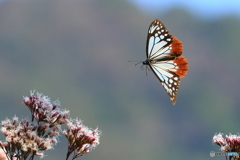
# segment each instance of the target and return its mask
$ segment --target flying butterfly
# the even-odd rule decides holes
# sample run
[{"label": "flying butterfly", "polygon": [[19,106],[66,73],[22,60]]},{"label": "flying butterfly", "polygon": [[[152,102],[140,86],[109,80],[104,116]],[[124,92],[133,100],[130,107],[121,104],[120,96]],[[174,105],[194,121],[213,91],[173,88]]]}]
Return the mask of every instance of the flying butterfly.
[{"label": "flying butterfly", "polygon": [[149,27],[147,39],[146,52],[147,60],[143,61],[143,65],[148,65],[163,86],[170,98],[173,104],[175,104],[178,91],[180,83],[180,78],[186,76],[188,69],[188,62],[185,57],[181,56],[183,49],[182,42],[175,37],[171,35],[164,25],[160,20],[156,19],[151,23]]}]

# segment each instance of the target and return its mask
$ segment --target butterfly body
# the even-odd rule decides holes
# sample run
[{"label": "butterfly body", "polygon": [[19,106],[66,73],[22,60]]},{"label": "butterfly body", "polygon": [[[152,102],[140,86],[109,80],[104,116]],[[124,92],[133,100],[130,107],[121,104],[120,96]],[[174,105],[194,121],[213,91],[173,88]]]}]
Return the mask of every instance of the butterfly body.
[{"label": "butterfly body", "polygon": [[152,60],[154,59],[148,59],[142,62],[144,66],[145,65],[149,65],[159,62],[163,61],[167,61],[176,59],[176,56],[167,56],[162,58],[156,59]]},{"label": "butterfly body", "polygon": [[175,104],[178,91],[180,83],[180,78],[186,76],[188,69],[188,63],[185,57],[181,56],[183,49],[182,42],[177,39],[176,37],[172,36],[161,21],[156,19],[151,24],[149,27],[147,41],[146,53],[147,59],[143,61],[143,65],[148,65],[163,86],[170,98],[173,104]]}]

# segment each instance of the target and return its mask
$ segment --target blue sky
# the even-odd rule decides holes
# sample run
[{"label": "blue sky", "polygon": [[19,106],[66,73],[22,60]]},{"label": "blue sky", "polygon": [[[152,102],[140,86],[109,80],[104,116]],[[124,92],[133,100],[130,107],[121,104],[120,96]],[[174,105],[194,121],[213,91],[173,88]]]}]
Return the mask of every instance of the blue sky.
[{"label": "blue sky", "polygon": [[[240,0],[125,0],[128,1],[139,8],[139,9],[149,13],[156,14],[162,13],[168,11],[169,9],[178,7],[185,8],[190,11],[197,16],[208,19],[221,18],[222,16],[231,15],[235,15],[239,17],[240,19]],[[6,0],[0,0],[0,2],[4,1]]]},{"label": "blue sky", "polygon": [[208,19],[211,18],[219,18],[223,16],[230,15],[236,15],[240,18],[240,0],[190,0],[127,0],[138,7],[142,10],[151,13],[159,13],[164,12],[172,8],[179,7],[185,8],[187,9],[197,16]]}]

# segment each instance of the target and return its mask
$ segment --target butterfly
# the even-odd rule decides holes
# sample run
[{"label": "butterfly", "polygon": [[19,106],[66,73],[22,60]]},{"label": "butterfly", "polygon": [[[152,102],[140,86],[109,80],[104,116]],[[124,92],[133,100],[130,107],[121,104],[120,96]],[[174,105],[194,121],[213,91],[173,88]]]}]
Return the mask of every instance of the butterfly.
[{"label": "butterfly", "polygon": [[171,35],[164,25],[160,20],[156,19],[149,26],[147,39],[146,52],[147,60],[143,61],[143,65],[148,65],[163,86],[170,98],[173,104],[177,103],[176,102],[176,98],[178,93],[180,83],[180,79],[187,75],[188,67],[188,62],[185,57],[181,56],[183,49],[182,42],[175,37]]}]

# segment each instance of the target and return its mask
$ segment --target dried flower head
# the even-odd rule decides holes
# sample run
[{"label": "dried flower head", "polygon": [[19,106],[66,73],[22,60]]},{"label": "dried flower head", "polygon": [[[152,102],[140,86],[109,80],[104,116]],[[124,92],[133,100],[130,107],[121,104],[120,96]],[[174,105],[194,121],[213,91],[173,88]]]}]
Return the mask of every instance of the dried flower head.
[{"label": "dried flower head", "polygon": [[32,122],[28,122],[30,121],[28,119],[24,119],[20,120],[16,116],[11,119],[13,120],[7,119],[3,120],[2,122],[2,126],[1,130],[6,137],[6,141],[5,146],[1,145],[1,146],[7,148],[5,149],[9,151],[10,157],[24,155],[24,157],[28,157],[31,153],[38,154],[45,150],[52,149],[54,145],[57,141],[55,137],[51,137],[53,138],[39,136],[37,133],[38,126]]},{"label": "dried flower head", "polygon": [[88,153],[93,149],[99,144],[100,134],[101,136],[101,131],[96,128],[97,129],[93,130],[84,125],[83,125],[82,121],[76,118],[77,119],[70,119],[68,123],[67,124],[67,130],[64,130],[63,133],[66,137],[68,140],[68,150],[67,159],[73,152],[73,159]]},{"label": "dried flower head", "polygon": [[38,122],[44,122],[49,123],[52,125],[50,127],[60,124],[66,123],[66,120],[65,120],[68,116],[69,115],[69,111],[67,110],[63,110],[57,107],[60,106],[60,102],[58,100],[51,102],[49,97],[42,94],[43,93],[36,92],[36,96],[35,93],[35,91],[31,91],[30,94],[30,96],[26,97],[23,98],[23,101],[28,107],[31,112],[32,116],[32,120],[34,120],[34,119]]},{"label": "dried flower head", "polygon": [[[240,135],[236,135],[228,134],[230,135],[225,135],[225,138],[224,138],[222,133],[217,133],[219,134],[215,134],[213,138],[213,143],[214,143],[220,146],[221,147],[220,150],[224,152],[237,152],[240,156]],[[235,156],[232,158],[237,159],[239,159],[238,155],[236,158]]]}]

